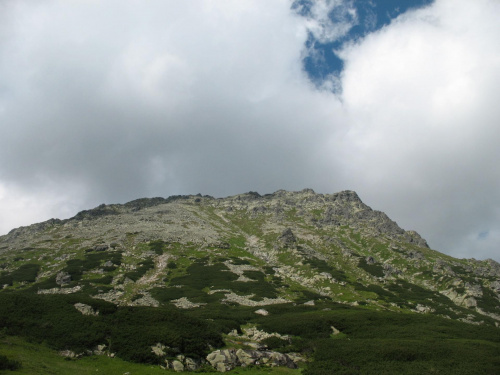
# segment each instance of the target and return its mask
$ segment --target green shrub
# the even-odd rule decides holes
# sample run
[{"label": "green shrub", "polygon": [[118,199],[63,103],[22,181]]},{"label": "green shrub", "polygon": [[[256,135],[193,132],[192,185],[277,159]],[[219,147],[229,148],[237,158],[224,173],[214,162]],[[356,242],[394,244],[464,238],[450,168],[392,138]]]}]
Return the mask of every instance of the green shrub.
[{"label": "green shrub", "polygon": [[[81,279],[83,272],[91,270],[97,268],[102,264],[108,261],[110,261],[115,264],[119,265],[121,264],[122,256],[121,252],[117,252],[105,251],[107,252],[90,253],[86,253],[84,259],[71,259],[66,262],[67,265],[62,271],[70,274],[73,281],[77,281]],[[115,269],[115,267],[102,267],[107,269],[107,271],[111,271]]]},{"label": "green shrub", "polygon": [[17,269],[9,273],[6,273],[0,276],[0,286],[6,284],[11,285],[15,282],[26,282],[31,283],[35,282],[38,273],[40,269],[40,265],[36,264],[24,264]]},{"label": "green shrub", "polygon": [[314,354],[314,361],[308,364],[307,369],[302,373],[306,375],[341,374],[419,374],[427,373],[471,375],[480,374],[497,374],[500,364],[498,346],[493,346],[487,342],[462,340],[442,340],[438,341],[422,338],[410,340],[396,340],[379,338],[369,340],[359,339],[343,340],[339,341],[326,339],[317,341]]},{"label": "green shrub", "polygon": [[335,268],[331,266],[325,261],[315,257],[305,259],[304,263],[309,264],[313,268],[320,272],[325,272],[331,274],[333,278],[339,281],[348,281],[347,277],[344,271]]},{"label": "green shrub", "polygon": [[377,264],[369,264],[367,263],[365,258],[361,258],[359,261],[358,266],[367,272],[376,277],[384,277],[383,267],[381,265]]},{"label": "green shrub", "polygon": [[165,249],[166,249],[166,244],[164,241],[160,240],[156,240],[148,243],[148,246],[150,250],[154,251],[157,255],[161,255],[163,254]]},{"label": "green shrub", "polygon": [[154,268],[154,261],[151,259],[146,259],[138,264],[138,266],[135,270],[125,273],[125,277],[126,277],[134,281],[138,280],[143,276],[150,270]]},{"label": "green shrub", "polygon": [[14,371],[20,368],[21,368],[21,363],[17,361],[9,359],[9,358],[3,355],[0,355],[0,370],[7,370]]},{"label": "green shrub", "polygon": [[[160,342],[172,348],[171,355],[181,353],[197,358],[205,356],[212,347],[221,347],[223,343],[220,332],[214,329],[212,324],[203,319],[187,315],[173,307],[169,308],[133,307],[118,307],[105,301],[93,299],[82,294],[64,295],[39,295],[28,293],[0,293],[0,328],[4,328],[6,334],[21,336],[35,342],[45,342],[56,350],[68,349],[79,352],[94,348],[98,344],[108,343],[111,350],[124,359],[138,362],[157,363],[157,357],[151,353],[151,346]],[[73,305],[78,302],[86,304],[99,311],[99,316],[89,316],[81,314]]]},{"label": "green shrub", "polygon": [[231,263],[233,263],[235,265],[249,265],[251,264],[248,260],[240,258],[235,257],[231,257]]},{"label": "green shrub", "polygon": [[156,363],[158,359],[151,351],[151,346],[159,342],[171,348],[168,354],[173,355],[181,353],[197,358],[203,357],[208,353],[210,346],[219,347],[223,345],[221,335],[213,329],[209,323],[197,318],[190,317],[173,308],[125,307],[117,310],[110,321],[112,329],[112,343],[111,350],[115,351],[121,358],[137,362]]},{"label": "green shrub", "polygon": [[153,296],[161,301],[168,301],[182,297],[186,297],[194,302],[202,302],[206,303],[219,301],[222,297],[221,293],[209,294],[203,290],[207,288],[214,290],[231,290],[237,293],[246,295],[253,294],[255,295],[254,299],[261,300],[266,297],[273,298],[277,297],[277,292],[274,286],[265,280],[265,274],[259,271],[247,271],[244,273],[255,281],[245,282],[236,281],[239,276],[231,272],[223,263],[207,264],[207,259],[202,259],[196,261],[187,268],[186,275],[176,277],[171,280],[169,288],[157,288],[153,290]]},{"label": "green shrub", "polygon": [[282,349],[289,345],[289,341],[275,336],[271,336],[261,341],[261,344],[265,345],[270,350]]},{"label": "green shrub", "polygon": [[104,276],[102,278],[94,279],[89,280],[90,282],[98,284],[103,284],[107,285],[111,284],[112,280],[113,280],[113,276],[111,275],[108,275]]}]

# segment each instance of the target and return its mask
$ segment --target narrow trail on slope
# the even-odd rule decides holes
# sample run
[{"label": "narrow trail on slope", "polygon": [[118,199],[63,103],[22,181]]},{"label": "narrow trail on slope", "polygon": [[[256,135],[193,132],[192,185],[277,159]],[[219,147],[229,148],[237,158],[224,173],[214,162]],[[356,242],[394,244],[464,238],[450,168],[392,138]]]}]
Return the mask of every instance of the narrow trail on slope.
[{"label": "narrow trail on slope", "polygon": [[157,280],[159,276],[164,270],[166,268],[167,262],[170,257],[170,254],[163,254],[158,257],[155,261],[155,268],[153,273],[149,275],[145,275],[139,279],[136,283],[138,285],[147,285],[151,284]]}]

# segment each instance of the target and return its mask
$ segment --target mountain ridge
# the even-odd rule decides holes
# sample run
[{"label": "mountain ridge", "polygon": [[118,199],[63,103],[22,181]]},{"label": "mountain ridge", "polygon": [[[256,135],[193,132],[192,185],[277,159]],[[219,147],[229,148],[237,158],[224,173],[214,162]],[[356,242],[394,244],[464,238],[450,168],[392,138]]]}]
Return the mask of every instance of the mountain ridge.
[{"label": "mountain ridge", "polygon": [[[274,193],[262,195],[256,192],[250,192],[222,198],[217,198],[207,195],[176,195],[165,198],[160,197],[136,199],[123,204],[102,204],[92,209],[79,211],[74,217],[66,219],[61,219],[53,218],[42,222],[16,228],[12,229],[8,234],[0,237],[3,238],[15,237],[27,232],[33,232],[42,231],[50,226],[57,225],[63,225],[70,222],[110,215],[116,215],[121,208],[128,208],[132,213],[142,209],[170,203],[179,200],[193,200],[200,203],[202,199],[218,202],[232,202],[240,206],[243,206],[242,202],[268,201],[274,198],[286,198],[281,202],[285,205],[295,205],[286,199],[295,196],[303,199],[304,203],[323,201],[323,203],[332,202],[339,200],[347,202],[355,202],[359,205],[356,219],[367,219],[367,212],[370,219],[377,217],[386,223],[385,227],[380,228],[381,232],[404,234],[409,241],[416,241],[419,245],[429,248],[428,244],[416,231],[410,230],[406,231],[401,228],[384,213],[380,211],[373,210],[362,202],[356,192],[349,190],[342,191],[334,194],[317,194],[311,189],[307,188],[297,192],[288,192],[284,190],[279,190]],[[332,216],[340,213],[333,211],[328,211],[323,219],[323,224],[332,221]],[[265,209],[262,205],[258,207],[253,206],[254,211]],[[349,212],[340,212],[342,216]]]},{"label": "mountain ridge", "polygon": [[[131,255],[136,247],[155,241],[171,244],[196,246],[204,251],[209,248],[222,249],[232,247],[253,257],[259,262],[263,261],[275,266],[282,278],[305,285],[317,292],[338,300],[340,282],[330,274],[345,274],[346,284],[352,285],[355,278],[374,285],[382,281],[402,279],[446,296],[461,307],[475,307],[478,313],[500,320],[500,313],[497,308],[487,310],[477,305],[477,300],[483,297],[485,287],[490,298],[497,298],[500,290],[500,265],[494,261],[458,260],[430,249],[426,241],[417,232],[403,230],[383,212],[374,210],[362,202],[356,192],[347,190],[332,194],[317,194],[311,188],[295,192],[279,190],[271,194],[262,195],[252,192],[221,198],[198,195],[175,196],[137,199],[123,204],[100,205],[93,209],[81,211],[71,218],[63,220],[53,219],[26,227],[17,228],[0,238],[0,253],[29,251],[35,243],[42,244],[59,243],[58,248],[53,250],[67,258],[78,257],[76,249],[120,249]],[[315,276],[313,262],[321,262],[323,268],[335,267],[323,281],[311,281]],[[287,230],[294,238],[292,246],[279,239]],[[296,258],[299,269],[291,264],[283,264],[280,258]],[[354,287],[354,297],[343,302],[365,302],[367,298],[357,301],[360,291]],[[163,263],[163,268],[156,270],[158,281],[166,270]],[[480,282],[468,276],[488,278]],[[132,261],[130,267],[137,267],[137,261]]]}]

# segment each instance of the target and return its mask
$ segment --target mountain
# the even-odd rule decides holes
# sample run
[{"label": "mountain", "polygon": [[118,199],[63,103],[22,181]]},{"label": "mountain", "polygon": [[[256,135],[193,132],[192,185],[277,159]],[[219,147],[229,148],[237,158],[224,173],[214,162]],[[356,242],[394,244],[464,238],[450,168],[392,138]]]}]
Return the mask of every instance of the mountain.
[{"label": "mountain", "polygon": [[[500,349],[500,264],[492,260],[456,259],[433,250],[417,232],[402,229],[383,212],[372,210],[352,190],[332,194],[316,194],[311,188],[297,192],[279,191],[264,196],[254,192],[223,198],[197,195],[138,199],[125,204],[102,205],[65,220],[52,219],[45,222],[15,229],[0,238],[0,324],[8,335],[46,341],[51,347],[76,357],[81,353],[113,354],[128,361],[154,363],[177,370],[211,369],[228,370],[238,366],[265,364],[306,367],[306,373],[320,374],[322,364],[341,373],[364,373],[362,365],[348,363],[352,352],[332,357],[330,350],[359,345],[373,353],[389,348],[377,358],[381,367],[396,362],[395,373],[404,373],[420,366],[436,368],[437,353],[425,346],[436,339],[457,340],[464,346],[468,339],[476,352]],[[464,374],[469,373],[467,356],[453,347]],[[500,357],[497,353],[484,363],[494,374],[500,365]],[[383,345],[367,340],[377,333],[387,338]],[[471,371],[478,371],[477,359]]]}]

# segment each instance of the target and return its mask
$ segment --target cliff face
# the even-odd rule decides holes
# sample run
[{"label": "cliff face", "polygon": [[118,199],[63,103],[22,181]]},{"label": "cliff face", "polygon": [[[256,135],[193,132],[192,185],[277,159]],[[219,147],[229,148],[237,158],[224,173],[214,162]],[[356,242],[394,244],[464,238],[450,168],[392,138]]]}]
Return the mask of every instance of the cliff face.
[{"label": "cliff face", "polygon": [[4,290],[32,290],[40,294],[69,293],[80,292],[121,305],[174,305],[183,308],[194,308],[215,299],[220,302],[254,306],[296,302],[305,298],[327,298],[346,304],[370,306],[377,309],[435,314],[475,323],[500,321],[500,265],[494,261],[458,260],[430,249],[426,241],[417,232],[404,230],[382,212],[373,210],[361,201],[355,192],[345,191],[334,194],[317,194],[309,188],[299,192],[280,191],[262,196],[254,192],[218,199],[207,196],[178,196],[167,198],[140,199],[121,205],[102,205],[80,213],[68,220],[53,220],[16,229],[0,238],[0,282]]}]

